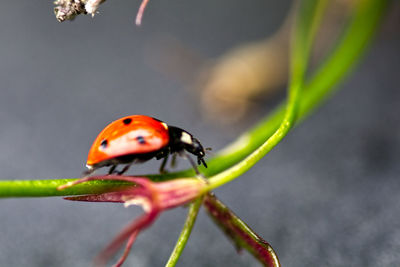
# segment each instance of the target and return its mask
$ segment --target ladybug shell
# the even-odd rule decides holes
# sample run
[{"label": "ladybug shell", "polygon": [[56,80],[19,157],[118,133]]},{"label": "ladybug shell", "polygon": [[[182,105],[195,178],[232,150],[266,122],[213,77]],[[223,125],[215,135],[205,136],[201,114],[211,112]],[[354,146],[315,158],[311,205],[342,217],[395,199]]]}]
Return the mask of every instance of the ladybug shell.
[{"label": "ladybug shell", "polygon": [[170,139],[167,124],[154,118],[142,115],[133,115],[121,118],[111,123],[102,130],[95,140],[88,154],[87,165],[92,166],[121,156],[147,153],[156,151],[168,145]]}]

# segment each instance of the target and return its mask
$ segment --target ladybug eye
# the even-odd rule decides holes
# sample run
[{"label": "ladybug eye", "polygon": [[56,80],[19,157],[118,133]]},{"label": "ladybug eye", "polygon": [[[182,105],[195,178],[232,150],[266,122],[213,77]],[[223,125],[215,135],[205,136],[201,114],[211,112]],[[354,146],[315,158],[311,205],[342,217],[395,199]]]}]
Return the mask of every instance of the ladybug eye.
[{"label": "ladybug eye", "polygon": [[132,119],[131,118],[127,118],[123,120],[123,122],[125,125],[129,125],[132,121]]},{"label": "ladybug eye", "polygon": [[140,144],[144,145],[145,143],[146,145],[146,141],[143,136],[137,136],[136,139],[139,143]]},{"label": "ladybug eye", "polygon": [[108,141],[106,139],[102,140],[102,142],[100,143],[100,147],[103,149],[105,149],[108,145]]}]

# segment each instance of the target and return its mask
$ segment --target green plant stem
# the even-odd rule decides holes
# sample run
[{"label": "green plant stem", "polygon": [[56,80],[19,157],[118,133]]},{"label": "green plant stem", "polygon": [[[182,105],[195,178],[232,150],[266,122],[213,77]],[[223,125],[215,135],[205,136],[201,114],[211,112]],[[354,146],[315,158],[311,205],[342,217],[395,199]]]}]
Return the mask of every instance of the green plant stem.
[{"label": "green plant stem", "polygon": [[192,203],[191,203],[189,211],[184,225],[179,237],[173,250],[168,261],[165,266],[167,267],[171,267],[175,266],[181,255],[190,235],[195,222],[197,217],[198,212],[203,202],[204,196],[202,196],[198,198]]},{"label": "green plant stem", "polygon": [[[310,79],[306,82],[302,96],[300,100],[300,105],[296,124],[305,119],[309,114],[323,103],[334,91],[335,87],[346,77],[362,56],[376,31],[388,5],[388,1],[372,0],[362,0],[358,5],[352,18],[343,35],[331,52]],[[256,127],[242,135],[234,142],[221,151],[216,157],[209,161],[209,168],[200,170],[209,176],[214,175],[232,166],[251,153],[261,145],[275,132],[283,118],[285,113],[285,105],[280,105],[275,111],[259,123]],[[188,174],[188,172],[178,173],[179,176]]]},{"label": "green plant stem", "polygon": [[57,187],[77,179],[57,179],[55,180],[28,180],[6,181],[0,181],[0,197],[36,197],[59,196],[75,195],[94,194],[98,194],[122,189],[133,184],[121,181],[91,181],[84,184],[79,184],[61,191],[57,190]]},{"label": "green plant stem", "polygon": [[[361,0],[354,15],[341,39],[317,70],[309,81],[305,84],[302,96],[300,100],[296,124],[301,121],[328,98],[333,92],[334,87],[343,80],[358,61],[365,50],[382,18],[389,2],[378,0]],[[285,106],[281,105],[270,115],[263,120],[254,128],[241,136],[233,143],[222,150],[213,158],[207,161],[209,169],[200,168],[201,172],[208,176],[212,176],[225,170],[243,159],[265,142],[276,130],[279,126],[285,113]],[[110,186],[109,182],[88,183],[80,185],[79,189],[74,187],[67,190],[57,191],[56,187],[74,179],[55,179],[51,180],[18,181],[0,181],[0,197],[42,197],[68,195],[91,194],[103,190],[107,191],[103,185]],[[179,177],[187,177],[195,175],[192,169],[165,175],[145,175],[156,181],[166,180]]]},{"label": "green plant stem", "polygon": [[295,23],[291,41],[292,47],[291,47],[290,78],[288,101],[287,108],[283,119],[277,130],[258,148],[245,159],[232,167],[208,179],[209,183],[206,190],[211,190],[220,186],[234,179],[247,171],[276,146],[288,133],[295,123],[304,83],[305,75],[312,43],[316,30],[318,27],[327,2],[326,0],[307,0],[301,2]]}]

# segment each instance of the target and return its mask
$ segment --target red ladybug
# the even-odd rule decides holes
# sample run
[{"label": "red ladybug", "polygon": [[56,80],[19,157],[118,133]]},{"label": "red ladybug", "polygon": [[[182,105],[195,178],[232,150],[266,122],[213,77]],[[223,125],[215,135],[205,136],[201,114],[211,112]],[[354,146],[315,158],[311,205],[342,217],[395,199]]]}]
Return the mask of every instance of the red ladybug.
[{"label": "red ladybug", "polygon": [[[124,174],[133,163],[144,162],[154,157],[158,159],[164,158],[159,171],[163,172],[166,163],[170,154],[174,156],[178,154],[188,159],[198,175],[199,173],[197,167],[194,161],[190,158],[186,152],[188,152],[196,156],[198,165],[208,166],[204,160],[205,150],[199,141],[186,131],[177,127],[171,126],[157,119],[143,115],[133,115],[121,118],[111,123],[101,131],[95,140],[89,152],[86,165],[88,169],[84,174],[87,175],[99,168],[110,165],[109,174],[113,173]],[[115,170],[118,164],[127,164],[120,172]]]}]

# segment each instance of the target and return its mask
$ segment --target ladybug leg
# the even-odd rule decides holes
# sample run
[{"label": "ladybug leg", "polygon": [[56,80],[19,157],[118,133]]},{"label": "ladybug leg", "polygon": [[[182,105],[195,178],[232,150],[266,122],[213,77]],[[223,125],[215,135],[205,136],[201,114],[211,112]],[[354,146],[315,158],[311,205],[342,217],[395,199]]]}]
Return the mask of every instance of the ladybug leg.
[{"label": "ladybug leg", "polygon": [[159,172],[162,173],[167,173],[167,171],[165,169],[166,164],[168,160],[169,154],[166,154],[164,158],[159,169]]},{"label": "ladybug leg", "polygon": [[160,166],[159,171],[162,175],[162,173],[167,173],[167,170],[166,172],[165,167],[169,157],[169,155],[171,152],[169,147],[163,149],[156,154],[158,155],[155,156],[157,160],[163,159],[163,160]]},{"label": "ladybug leg", "polygon": [[117,165],[112,165],[109,170],[108,173],[109,174],[113,174],[115,170]]},{"label": "ladybug leg", "polygon": [[192,166],[195,171],[197,175],[200,175],[200,173],[195,162],[193,160],[185,151],[182,151],[180,154],[180,155],[188,160]]},{"label": "ladybug leg", "polygon": [[132,164],[128,164],[125,166],[124,167],[121,171],[117,171],[118,176],[119,175],[122,175],[124,173],[129,169]]},{"label": "ladybug leg", "polygon": [[202,180],[206,182],[207,182],[207,180],[199,171],[195,162],[185,151],[181,151],[180,154],[180,155],[188,160],[192,166],[196,173],[197,177],[198,177]]},{"label": "ladybug leg", "polygon": [[173,153],[172,157],[171,164],[170,163],[171,168],[175,168],[176,166],[177,153]]}]

